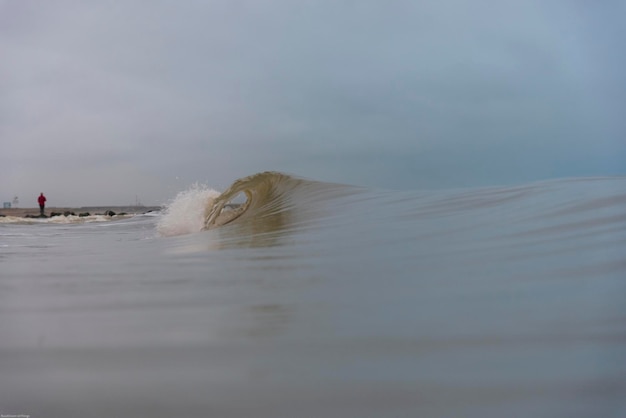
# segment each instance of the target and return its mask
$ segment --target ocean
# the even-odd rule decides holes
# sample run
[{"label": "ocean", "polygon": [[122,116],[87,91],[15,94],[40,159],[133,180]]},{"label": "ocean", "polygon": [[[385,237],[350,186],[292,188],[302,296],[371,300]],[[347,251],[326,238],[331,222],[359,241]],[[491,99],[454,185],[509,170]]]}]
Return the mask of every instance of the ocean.
[{"label": "ocean", "polygon": [[183,191],[159,212],[126,216],[44,219],[0,218],[0,412],[4,416],[61,417],[626,417],[626,177],[562,179],[514,186],[435,191],[393,191],[319,182],[266,171],[240,180],[222,193],[200,184]]}]

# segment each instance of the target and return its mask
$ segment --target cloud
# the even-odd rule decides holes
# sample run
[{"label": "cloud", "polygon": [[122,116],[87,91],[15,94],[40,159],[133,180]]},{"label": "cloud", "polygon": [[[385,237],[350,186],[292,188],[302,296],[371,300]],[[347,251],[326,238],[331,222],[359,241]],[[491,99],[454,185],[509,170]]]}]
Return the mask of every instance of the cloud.
[{"label": "cloud", "polygon": [[[115,203],[145,189],[145,202],[161,202],[195,180],[225,187],[237,177],[272,168],[323,180],[393,188],[465,186],[508,183],[561,176],[625,174],[619,159],[626,156],[623,139],[626,126],[620,112],[626,102],[624,59],[618,52],[625,31],[617,16],[625,10],[619,2],[588,6],[570,2],[421,2],[241,1],[189,2],[133,1],[116,3],[26,0],[0,2],[0,90],[0,177],[0,196],[39,192],[44,178],[61,176],[73,179],[73,197],[91,199],[91,185],[105,177],[96,198]],[[66,195],[63,182],[45,184],[53,194]]]}]

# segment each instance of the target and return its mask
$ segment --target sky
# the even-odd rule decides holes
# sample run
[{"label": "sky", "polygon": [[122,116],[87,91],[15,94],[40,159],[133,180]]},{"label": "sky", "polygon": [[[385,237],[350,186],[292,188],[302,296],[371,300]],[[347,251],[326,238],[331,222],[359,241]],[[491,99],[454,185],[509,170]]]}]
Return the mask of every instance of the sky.
[{"label": "sky", "polygon": [[539,0],[407,1],[334,0],[98,1],[87,0],[0,0],[0,202],[19,197],[21,207],[34,207],[40,191],[48,196],[48,206],[163,204],[196,182],[221,190],[240,177],[271,169],[310,179],[385,189],[432,189],[512,185],[553,178],[626,175],[626,56],[624,52],[626,1]]}]

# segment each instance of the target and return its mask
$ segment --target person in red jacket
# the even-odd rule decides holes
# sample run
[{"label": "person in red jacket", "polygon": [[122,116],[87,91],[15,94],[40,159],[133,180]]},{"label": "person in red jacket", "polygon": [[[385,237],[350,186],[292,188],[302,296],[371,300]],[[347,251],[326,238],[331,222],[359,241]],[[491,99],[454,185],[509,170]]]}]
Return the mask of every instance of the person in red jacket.
[{"label": "person in red jacket", "polygon": [[38,198],[38,201],[40,209],[40,216],[44,216],[44,213],[45,203],[47,199],[42,192]]}]

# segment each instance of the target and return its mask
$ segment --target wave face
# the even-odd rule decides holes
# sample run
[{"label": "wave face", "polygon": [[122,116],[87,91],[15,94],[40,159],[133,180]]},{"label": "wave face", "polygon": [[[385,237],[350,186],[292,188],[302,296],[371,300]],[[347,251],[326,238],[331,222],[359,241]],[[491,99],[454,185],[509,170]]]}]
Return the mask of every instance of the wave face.
[{"label": "wave face", "polygon": [[[537,235],[548,236],[556,240],[574,232],[593,233],[595,227],[622,227],[626,221],[626,195],[620,191],[626,188],[626,178],[589,178],[554,180],[512,187],[499,187],[459,190],[409,192],[383,190],[370,190],[353,186],[314,181],[295,177],[283,173],[267,171],[239,179],[222,193],[203,185],[195,185],[179,194],[164,210],[157,229],[162,236],[185,234],[228,227],[242,234],[253,234],[260,231],[297,230],[311,225],[322,229],[327,225],[348,225],[356,223],[378,229],[382,227],[397,228],[401,224],[418,236],[429,230],[429,236],[437,237],[436,228],[443,228],[438,232],[447,236],[451,224],[464,225],[459,231],[471,231],[477,244],[484,238],[492,239],[519,238],[518,248],[525,238]],[[614,214],[607,217],[599,216],[606,213]]]},{"label": "wave face", "polygon": [[[266,238],[294,235],[300,231],[315,228],[318,234],[327,229],[344,232],[344,237],[361,234],[366,241],[376,237],[387,237],[410,252],[406,255],[417,258],[436,250],[444,256],[462,261],[467,254],[477,255],[482,251],[492,251],[491,256],[500,263],[505,258],[539,257],[536,251],[554,252],[573,256],[575,252],[574,241],[588,247],[592,238],[609,236],[626,228],[626,178],[587,178],[546,181],[518,186],[458,190],[409,192],[364,189],[359,187],[308,180],[277,172],[263,172],[236,180],[228,189],[221,193],[206,186],[196,185],[178,195],[165,209],[157,228],[161,236],[181,235],[210,230],[218,230],[222,245],[249,241],[263,246]],[[613,265],[618,269],[621,262],[613,260]],[[398,255],[406,250],[398,248]]]}]

